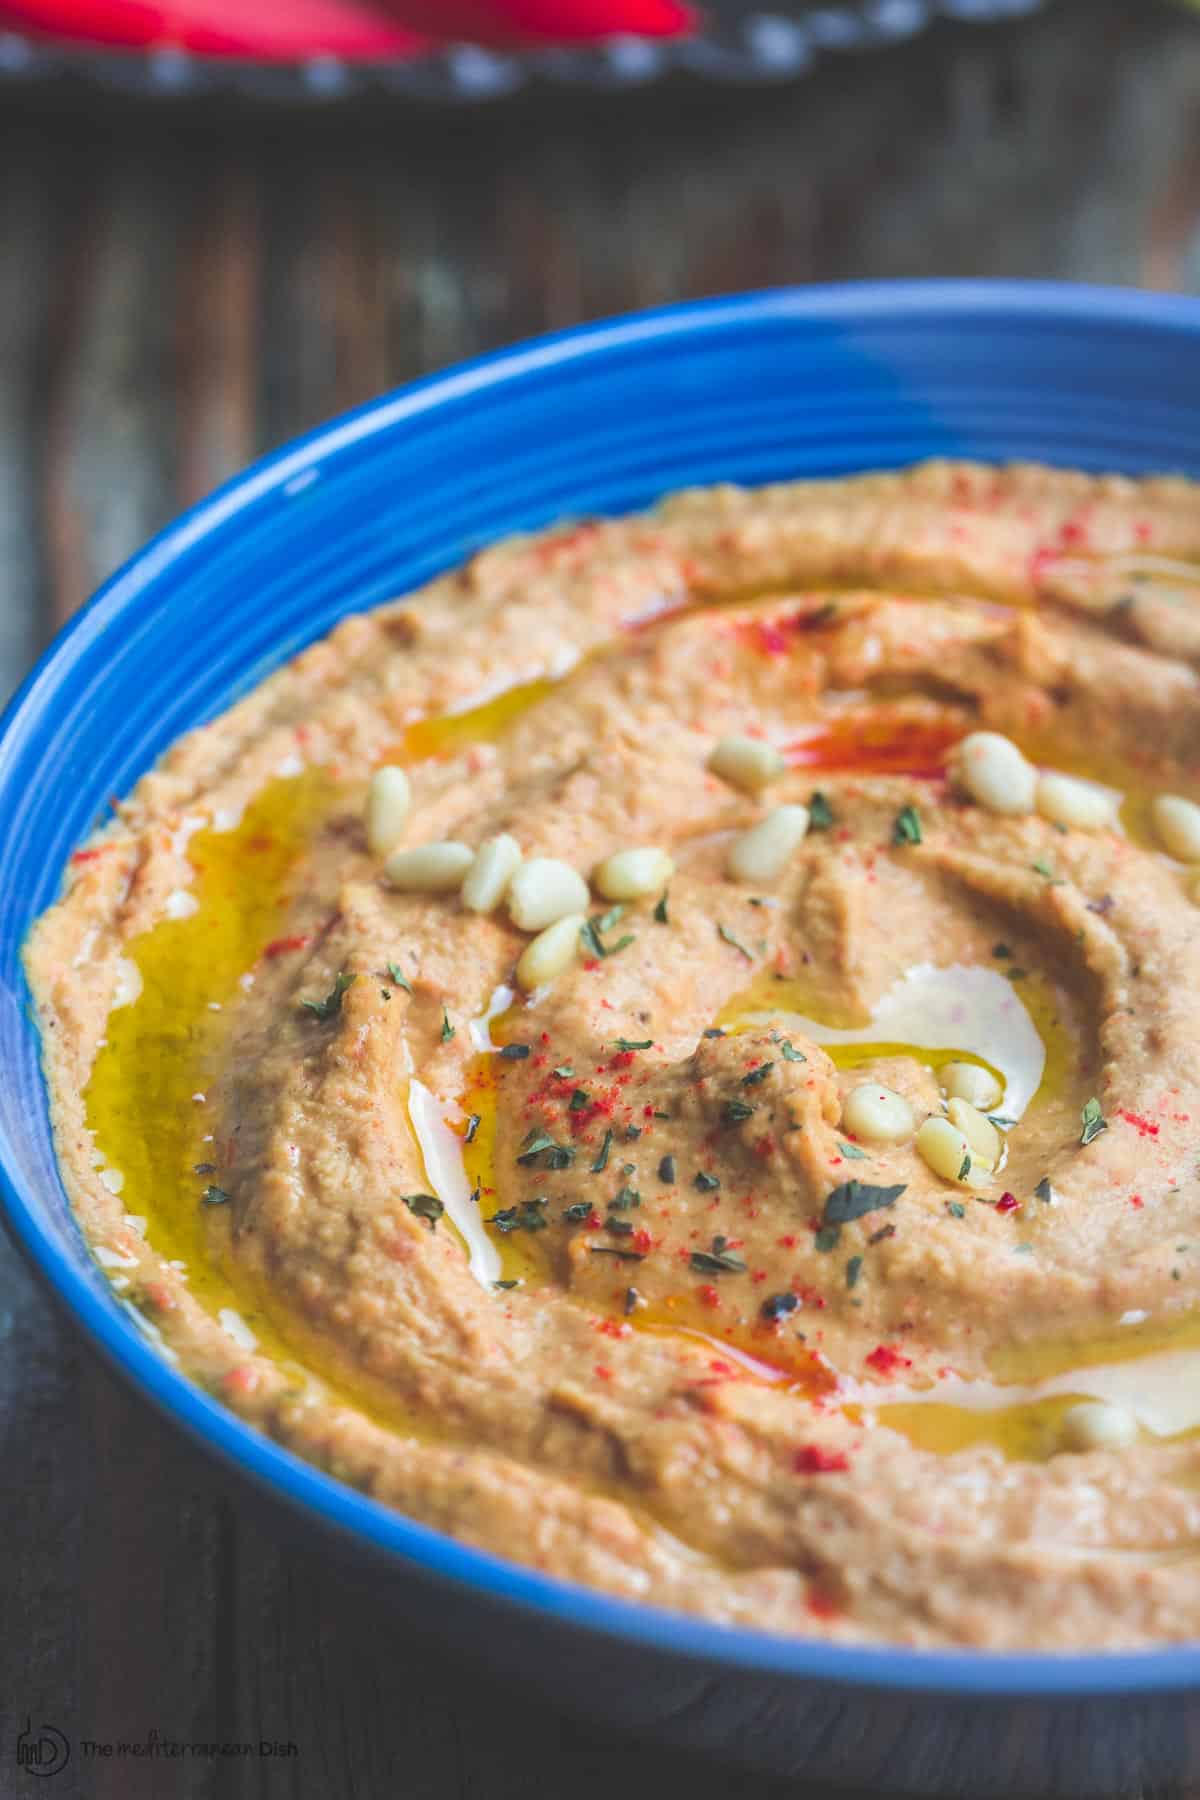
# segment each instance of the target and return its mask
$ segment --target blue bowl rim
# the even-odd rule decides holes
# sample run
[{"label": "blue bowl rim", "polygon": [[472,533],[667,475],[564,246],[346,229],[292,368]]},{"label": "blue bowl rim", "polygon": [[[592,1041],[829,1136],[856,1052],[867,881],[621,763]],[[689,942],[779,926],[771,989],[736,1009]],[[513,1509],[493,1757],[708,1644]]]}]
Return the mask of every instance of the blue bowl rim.
[{"label": "blue bowl rim", "polygon": [[[416,1522],[326,1475],[257,1431],[178,1374],[140,1333],[113,1310],[44,1227],[11,1170],[0,1137],[0,1199],[6,1226],[31,1265],[92,1344],[131,1386],[205,1449],[307,1520],[387,1561],[558,1624],[744,1674],[759,1673],[838,1686],[979,1701],[1030,1698],[1048,1701],[1176,1692],[1200,1686],[1200,1643],[1109,1653],[986,1652],[847,1645],[731,1627],[617,1598],[501,1559]],[[781,320],[840,324],[905,313],[954,324],[984,320],[1127,326],[1200,337],[1200,300],[1113,287],[1016,279],[853,282],[774,289],[669,305],[567,329],[488,353],[404,386],[313,430],[263,458],[176,518],[106,581],[50,644],[0,716],[0,796],[17,745],[36,712],[52,700],[55,684],[95,637],[146,591],[166,565],[258,499],[351,445],[445,403],[617,349],[669,337]]]}]

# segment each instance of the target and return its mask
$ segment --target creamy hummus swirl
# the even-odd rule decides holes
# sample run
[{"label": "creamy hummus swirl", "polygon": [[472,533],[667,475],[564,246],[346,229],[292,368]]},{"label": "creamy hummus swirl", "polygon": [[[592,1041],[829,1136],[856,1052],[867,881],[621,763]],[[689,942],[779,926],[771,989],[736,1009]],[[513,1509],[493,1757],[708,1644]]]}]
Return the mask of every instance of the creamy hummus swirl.
[{"label": "creamy hummus swirl", "polygon": [[[570,526],[497,546],[415,596],[348,621],[213,724],[180,741],[82,853],[28,948],[64,1178],[89,1239],[125,1300],[187,1370],[263,1429],[404,1511],[491,1549],[632,1597],[786,1631],[922,1643],[1120,1645],[1194,1636],[1200,1621],[1200,1453],[1186,1406],[1136,1406],[1122,1444],[1079,1452],[1061,1423],[1072,1404],[1114,1393],[1129,1362],[1176,1393],[1200,1348],[1200,1068],[1192,998],[1200,987],[1200,918],[1188,870],[1163,851],[1151,825],[1154,795],[1200,796],[1200,498],[1190,484],[939,463],[896,476],[678,495],[644,518]],[[413,790],[404,843],[515,836],[525,855],[560,858],[586,876],[624,846],[658,846],[675,865],[668,887],[615,910],[596,900],[579,957],[529,996],[513,980],[528,934],[445,893],[396,892],[361,823],[372,771],[400,762]],[[847,1097],[864,1082],[903,1098],[915,1121],[943,1115],[946,1063],[965,1060],[995,1078],[998,1166],[970,1182],[934,1172],[910,1133],[876,1143],[848,1129]],[[980,806],[953,778],[954,745],[979,729],[1006,734],[1036,767],[1083,777],[1112,793],[1111,823],[1088,831]],[[777,804],[809,807],[811,828],[777,877],[758,886],[729,874],[730,847]],[[713,774],[713,744],[736,733],[777,747],[785,765],[765,799]]]}]

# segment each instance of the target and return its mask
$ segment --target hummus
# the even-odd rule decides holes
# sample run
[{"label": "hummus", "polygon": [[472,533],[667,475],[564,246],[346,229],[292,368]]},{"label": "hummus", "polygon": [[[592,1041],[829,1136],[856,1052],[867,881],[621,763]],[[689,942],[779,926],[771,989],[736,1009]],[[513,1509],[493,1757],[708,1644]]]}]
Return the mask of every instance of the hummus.
[{"label": "hummus", "polygon": [[1124,1646],[1195,1636],[1200,1628],[1200,910],[1200,491],[1184,481],[939,464],[842,481],[682,493],[641,518],[566,526],[492,547],[416,595],[351,619],[169,753],[71,862],[64,893],[27,945],[62,1175],[89,1243],[131,1316],[190,1376],[263,1431],[378,1499],[475,1545],[620,1595],[784,1633],[990,1648]]}]

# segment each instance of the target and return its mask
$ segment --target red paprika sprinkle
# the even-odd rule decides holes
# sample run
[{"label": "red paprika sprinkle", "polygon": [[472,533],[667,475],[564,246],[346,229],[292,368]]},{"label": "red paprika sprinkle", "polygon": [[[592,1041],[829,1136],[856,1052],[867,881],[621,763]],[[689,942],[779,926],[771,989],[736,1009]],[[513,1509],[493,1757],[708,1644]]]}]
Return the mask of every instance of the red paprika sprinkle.
[{"label": "red paprika sprinkle", "polygon": [[267,944],[263,952],[265,958],[272,959],[286,953],[300,950],[306,947],[310,940],[307,935],[297,935],[275,939]]},{"label": "red paprika sprinkle", "polygon": [[808,1596],[807,1603],[809,1611],[817,1618],[831,1618],[837,1616],[841,1609],[833,1597],[823,1590],[813,1587]]},{"label": "red paprika sprinkle", "polygon": [[817,1445],[806,1445],[796,1450],[793,1461],[796,1472],[810,1474],[847,1471],[850,1465],[846,1452],[829,1450]]}]

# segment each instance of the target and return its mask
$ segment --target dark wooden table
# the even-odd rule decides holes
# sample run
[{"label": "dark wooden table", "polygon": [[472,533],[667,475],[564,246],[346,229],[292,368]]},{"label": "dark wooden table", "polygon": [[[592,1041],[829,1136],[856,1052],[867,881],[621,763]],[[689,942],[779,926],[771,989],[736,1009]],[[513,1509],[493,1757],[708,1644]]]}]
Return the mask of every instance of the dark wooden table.
[{"label": "dark wooden table", "polygon": [[[1063,0],[1038,19],[985,30],[955,25],[877,59],[831,61],[795,87],[738,93],[675,89],[610,100],[557,97],[473,112],[295,114],[122,110],[59,94],[8,100],[0,125],[0,684],[7,687],[93,586],[169,516],[261,451],[405,378],[534,331],[672,298],[780,282],[939,273],[1064,277],[1183,289],[1200,287],[1200,19],[1147,0]],[[628,1745],[470,1674],[361,1601],[313,1551],[281,1541],[276,1525],[100,1372],[7,1252],[0,1260],[0,1794],[222,1800],[399,1796],[407,1800],[484,1800],[656,1792],[686,1782],[693,1800],[782,1794],[774,1785]],[[80,1742],[147,1735],[183,1740],[293,1740],[299,1755],[225,1763],[83,1760]],[[69,1768],[46,1787],[18,1771],[13,1750],[26,1715],[56,1724],[77,1746]]]}]

